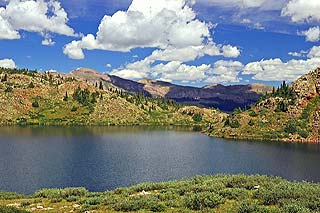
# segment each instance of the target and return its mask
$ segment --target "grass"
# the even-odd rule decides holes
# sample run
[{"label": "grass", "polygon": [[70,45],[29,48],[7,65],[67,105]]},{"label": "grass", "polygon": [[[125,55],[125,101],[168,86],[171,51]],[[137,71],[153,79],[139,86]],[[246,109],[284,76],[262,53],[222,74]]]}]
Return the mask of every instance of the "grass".
[{"label": "grass", "polygon": [[[0,212],[20,212],[17,210],[36,210],[39,206],[46,209],[46,212],[67,212],[71,211],[80,212],[90,211],[101,212],[237,212],[241,213],[250,212],[285,212],[289,213],[298,212],[320,212],[320,184],[316,184],[303,182],[291,182],[277,177],[236,175],[217,175],[215,176],[200,176],[190,179],[158,183],[145,183],[130,187],[117,189],[112,191],[102,192],[89,192],[83,188],[49,189],[43,189],[36,192],[31,196],[24,196],[8,193],[3,193],[0,200]],[[8,204],[14,205],[17,207],[8,207]],[[1,211],[4,208],[10,209],[5,211]]]}]

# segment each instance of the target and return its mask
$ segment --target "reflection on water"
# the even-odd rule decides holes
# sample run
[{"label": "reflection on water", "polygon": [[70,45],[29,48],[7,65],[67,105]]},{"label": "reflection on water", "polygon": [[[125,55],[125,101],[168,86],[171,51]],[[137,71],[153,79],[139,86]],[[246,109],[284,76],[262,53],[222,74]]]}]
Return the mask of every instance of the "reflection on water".
[{"label": "reflection on water", "polygon": [[67,128],[57,127],[17,128],[19,127],[0,128],[0,190],[13,191],[29,194],[40,188],[49,187],[60,187],[83,186],[92,191],[102,191],[130,185],[148,181],[162,181],[200,175],[208,175],[220,173],[235,173],[275,175],[294,180],[304,180],[320,182],[320,169],[317,165],[320,160],[320,149],[318,145],[265,142],[240,141],[211,138],[189,128],[163,127],[73,127]]}]

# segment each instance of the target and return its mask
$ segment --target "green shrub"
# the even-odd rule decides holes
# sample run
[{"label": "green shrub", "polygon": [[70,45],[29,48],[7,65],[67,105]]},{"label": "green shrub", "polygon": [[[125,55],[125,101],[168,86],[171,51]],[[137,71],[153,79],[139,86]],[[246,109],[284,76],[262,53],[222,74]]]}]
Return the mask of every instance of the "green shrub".
[{"label": "green shrub", "polygon": [[283,205],[282,212],[289,213],[309,213],[310,211],[310,210],[302,206],[295,204],[289,204],[284,206]]},{"label": "green shrub", "polygon": [[307,138],[309,135],[310,134],[306,131],[302,129],[300,129],[299,128],[298,133],[302,138]]},{"label": "green shrub", "polygon": [[233,176],[229,178],[228,179],[226,182],[226,187],[231,188],[246,188],[250,189],[252,187],[253,183],[251,185],[250,182],[249,178],[243,175],[236,175],[238,176]]},{"label": "green shrub", "polygon": [[5,90],[6,93],[9,93],[13,91],[13,88],[11,87],[7,87]]},{"label": "green shrub", "polygon": [[203,118],[204,117],[200,114],[194,114],[193,117],[192,117],[195,122],[201,122]]},{"label": "green shrub", "polygon": [[21,207],[25,207],[30,205],[32,204],[28,201],[22,201],[20,204]]},{"label": "green shrub", "polygon": [[174,200],[180,197],[175,191],[171,190],[167,191],[165,191],[159,194],[159,199],[162,201],[167,201]]},{"label": "green shrub", "polygon": [[29,83],[28,88],[35,88],[34,84],[32,83],[34,82],[30,82],[30,85]]},{"label": "green shrub", "polygon": [[4,192],[0,191],[0,199],[3,200],[7,200],[18,199],[23,198],[26,196],[12,192]]},{"label": "green shrub", "polygon": [[241,125],[237,118],[235,116],[229,115],[226,119],[224,125],[224,126],[228,126],[232,128],[239,128]]},{"label": "green shrub", "polygon": [[50,199],[50,202],[53,203],[58,203],[62,201],[63,199],[59,197],[60,198],[56,197],[58,198],[54,198]]},{"label": "green shrub", "polygon": [[161,204],[159,199],[156,196],[152,195],[143,195],[145,196],[126,197],[125,197],[121,199],[116,203],[114,204],[113,208],[117,211],[122,211],[126,212],[131,211],[137,211],[142,209],[152,211],[156,209],[161,209],[166,208],[164,204]]},{"label": "green shrub", "polygon": [[137,200],[133,200],[128,198],[124,198],[119,201],[119,202],[114,205],[114,209],[117,211],[129,212],[132,211],[137,211],[141,209],[141,207],[138,201]]},{"label": "green shrub", "polygon": [[200,192],[202,193],[197,193],[186,196],[185,203],[185,207],[192,210],[200,210],[208,208],[214,208],[221,204],[225,202],[225,200],[219,195],[213,193],[205,192]]},{"label": "green shrub", "polygon": [[3,213],[28,213],[28,211],[22,210],[19,209],[14,207],[0,206],[0,212]]},{"label": "green shrub", "polygon": [[78,200],[78,197],[76,196],[70,196],[66,198],[66,201],[70,202],[74,202]]},{"label": "green shrub", "polygon": [[259,115],[253,110],[249,110],[248,113],[250,117],[255,117]]},{"label": "green shrub", "polygon": [[39,105],[38,101],[34,101],[32,104],[32,107],[37,108],[39,107]]},{"label": "green shrub", "polygon": [[219,196],[220,195],[225,198],[227,199],[234,200],[241,200],[247,197],[248,195],[247,191],[245,189],[235,188],[229,188],[222,190],[219,192]]},{"label": "green shrub", "polygon": [[155,212],[162,212],[166,210],[166,205],[165,205],[161,203],[151,203],[150,206],[150,211]]},{"label": "green shrub", "polygon": [[99,205],[103,202],[103,198],[101,197],[89,197],[91,198],[86,198],[84,202],[86,204],[90,206]]},{"label": "green shrub", "polygon": [[289,134],[293,134],[297,132],[297,123],[295,121],[291,120],[286,124],[286,125],[284,129],[285,132]]},{"label": "green shrub", "polygon": [[254,126],[255,123],[254,122],[251,118],[250,121],[248,123],[249,126]]},{"label": "green shrub", "polygon": [[276,109],[274,110],[277,112],[287,112],[288,111],[288,107],[289,105],[287,101],[280,101],[278,104]]},{"label": "green shrub", "polygon": [[84,188],[68,188],[64,189],[43,189],[38,191],[33,195],[34,197],[43,198],[56,199],[58,198],[65,199],[72,196],[83,196],[87,194],[89,192]]},{"label": "green shrub", "polygon": [[234,110],[232,114],[238,114],[242,113],[242,109],[240,107],[235,109]]},{"label": "green shrub", "polygon": [[75,112],[79,109],[77,107],[73,106],[71,110],[71,112]]},{"label": "green shrub", "polygon": [[250,213],[257,212],[257,204],[250,201],[248,200],[244,200],[246,201],[241,202],[238,208],[238,213]]},{"label": "green shrub", "polygon": [[314,98],[305,108],[300,117],[301,119],[305,119],[305,120],[309,119],[311,112],[318,104],[320,100],[320,97],[318,96]]}]

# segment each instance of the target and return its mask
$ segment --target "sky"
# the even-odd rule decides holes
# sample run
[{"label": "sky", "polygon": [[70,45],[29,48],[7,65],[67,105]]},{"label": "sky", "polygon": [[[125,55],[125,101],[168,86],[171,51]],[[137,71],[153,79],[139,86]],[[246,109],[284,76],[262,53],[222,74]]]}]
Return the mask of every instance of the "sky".
[{"label": "sky", "polygon": [[35,69],[39,71],[55,70],[66,73],[81,67],[87,67],[102,72],[133,80],[148,78],[197,87],[213,84],[222,84],[226,85],[260,83],[271,85],[277,85],[284,80],[290,82],[320,66],[320,0],[0,0],[0,67]]}]

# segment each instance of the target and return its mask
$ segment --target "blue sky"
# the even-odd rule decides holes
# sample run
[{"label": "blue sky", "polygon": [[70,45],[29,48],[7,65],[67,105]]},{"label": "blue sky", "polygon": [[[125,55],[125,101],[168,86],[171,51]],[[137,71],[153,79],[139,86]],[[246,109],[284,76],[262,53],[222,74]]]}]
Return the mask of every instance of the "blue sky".
[{"label": "blue sky", "polygon": [[53,70],[68,72],[80,67],[87,67],[134,80],[146,77],[186,85],[201,86],[218,83],[227,85],[234,84],[261,83],[275,85],[284,80],[292,81],[320,65],[320,1],[316,0],[227,0],[223,1],[213,0],[113,0],[50,0],[0,0],[0,66],[36,69],[40,71]]}]

